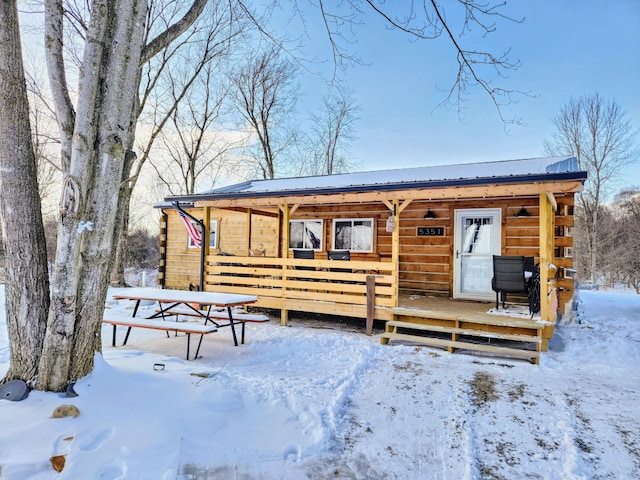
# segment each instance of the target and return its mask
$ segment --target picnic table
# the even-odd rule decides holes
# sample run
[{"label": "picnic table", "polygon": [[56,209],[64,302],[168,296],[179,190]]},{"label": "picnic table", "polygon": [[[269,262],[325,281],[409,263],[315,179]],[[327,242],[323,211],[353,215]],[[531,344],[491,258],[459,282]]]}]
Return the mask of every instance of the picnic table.
[{"label": "picnic table", "polygon": [[[155,288],[130,288],[117,293],[112,297],[117,300],[130,300],[136,302],[131,318],[106,318],[102,321],[113,325],[113,347],[116,343],[116,329],[117,325],[129,327],[122,345],[126,345],[130,332],[133,327],[156,329],[186,333],[188,337],[187,344],[187,359],[189,359],[190,333],[196,333],[201,335],[195,357],[197,357],[204,335],[215,331],[219,328],[229,326],[232,332],[234,344],[238,347],[238,341],[235,327],[238,323],[242,323],[242,343],[244,343],[245,321],[267,321],[269,317],[234,313],[233,308],[245,306],[257,302],[257,297],[250,295],[179,290]],[[140,305],[142,301],[151,301],[158,304],[157,310],[144,319],[136,318]],[[187,315],[204,320],[204,325],[166,320],[167,318],[178,315]],[[219,314],[221,308],[227,310],[223,315]]]}]

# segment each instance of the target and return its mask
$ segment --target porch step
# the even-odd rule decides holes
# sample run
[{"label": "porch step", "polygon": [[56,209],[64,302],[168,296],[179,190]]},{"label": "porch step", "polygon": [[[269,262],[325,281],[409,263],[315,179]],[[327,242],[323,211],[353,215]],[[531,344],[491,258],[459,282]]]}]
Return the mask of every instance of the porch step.
[{"label": "porch step", "polygon": [[[496,354],[508,357],[513,357],[527,359],[538,365],[542,342],[543,325],[537,325],[529,321],[526,327],[522,324],[518,324],[519,328],[525,328],[532,334],[512,333],[508,331],[515,325],[499,325],[506,327],[505,331],[495,331],[496,324],[490,325],[492,329],[468,328],[459,327],[460,323],[466,324],[466,320],[438,318],[438,324],[430,324],[426,321],[419,323],[415,322],[395,320],[387,322],[385,331],[381,336],[380,342],[385,345],[391,340],[414,342],[437,347],[443,347],[452,353],[458,350],[471,350]],[[490,344],[492,338],[502,343],[511,341],[508,345]],[[530,344],[534,344],[535,350],[528,348]],[[399,333],[398,329],[402,329],[404,333]],[[450,339],[441,337],[450,335]],[[425,314],[424,319],[429,317]]]},{"label": "porch step", "polygon": [[542,342],[541,336],[533,335],[513,334],[472,329],[468,329],[456,327],[451,327],[439,325],[434,325],[420,324],[411,322],[399,321],[388,321],[386,327],[398,327],[417,330],[438,332],[481,337],[486,338],[494,338],[504,340],[538,343]]},{"label": "porch step", "polygon": [[538,364],[540,353],[536,351],[497,346],[485,344],[479,344],[468,342],[447,340],[406,334],[402,334],[390,332],[386,332],[381,335],[381,339],[386,339],[387,341],[394,340],[406,341],[424,344],[430,346],[442,347],[456,349],[474,350],[484,352],[526,359]]}]

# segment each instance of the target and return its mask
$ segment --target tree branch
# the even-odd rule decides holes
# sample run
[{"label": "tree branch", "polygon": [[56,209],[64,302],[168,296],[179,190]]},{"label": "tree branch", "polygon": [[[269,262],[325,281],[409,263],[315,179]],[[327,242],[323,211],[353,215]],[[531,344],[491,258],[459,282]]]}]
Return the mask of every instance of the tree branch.
[{"label": "tree branch", "polygon": [[198,18],[209,0],[194,0],[193,4],[183,17],[177,22],[161,33],[144,47],[141,58],[141,65],[147,62],[158,53],[168,46],[172,42],[188,29]]}]

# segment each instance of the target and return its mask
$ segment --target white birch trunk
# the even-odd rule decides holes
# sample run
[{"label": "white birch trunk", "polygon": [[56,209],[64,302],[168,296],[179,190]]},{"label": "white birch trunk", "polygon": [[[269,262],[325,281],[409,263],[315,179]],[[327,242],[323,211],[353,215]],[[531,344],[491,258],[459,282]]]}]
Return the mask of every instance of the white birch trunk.
[{"label": "white birch trunk", "polygon": [[100,328],[114,251],[118,200],[127,144],[132,145],[131,117],[138,86],[137,81],[145,29],[146,0],[103,0],[92,2],[92,13],[79,80],[78,103],[73,132],[69,170],[65,182],[65,196],[62,200],[50,311],[43,351],[39,367],[38,389],[61,391],[70,383],[90,372],[93,366],[93,353],[100,348]]}]

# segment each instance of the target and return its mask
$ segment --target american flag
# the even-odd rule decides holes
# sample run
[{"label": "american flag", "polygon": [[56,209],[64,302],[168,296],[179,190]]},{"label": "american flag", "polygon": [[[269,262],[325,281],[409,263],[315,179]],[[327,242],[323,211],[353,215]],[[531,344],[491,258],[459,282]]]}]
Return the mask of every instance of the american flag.
[{"label": "american flag", "polygon": [[187,217],[181,210],[179,213],[182,220],[193,245],[199,247],[201,244],[201,234],[199,230]]}]

